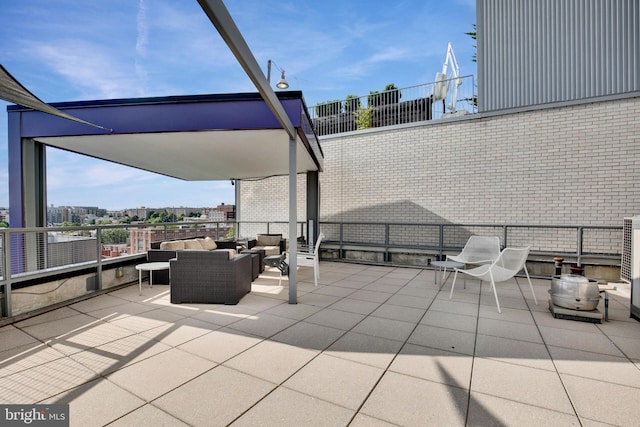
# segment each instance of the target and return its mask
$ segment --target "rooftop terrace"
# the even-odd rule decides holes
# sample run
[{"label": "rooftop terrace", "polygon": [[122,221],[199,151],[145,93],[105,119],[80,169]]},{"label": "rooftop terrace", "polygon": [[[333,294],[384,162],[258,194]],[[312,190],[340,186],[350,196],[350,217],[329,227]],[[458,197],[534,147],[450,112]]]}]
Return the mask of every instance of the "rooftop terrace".
[{"label": "rooftop terrace", "polygon": [[498,314],[489,286],[467,279],[466,290],[459,286],[449,301],[450,280],[442,287],[435,284],[434,270],[322,262],[319,287],[312,286],[312,269],[299,270],[299,304],[287,304],[287,288],[278,286],[277,270],[267,270],[253,285],[253,290],[237,306],[170,304],[167,286],[144,287],[141,297],[136,284],[0,328],[0,401],[4,403],[70,403],[71,425],[331,425],[634,425],[640,417],[637,395],[640,388],[640,326],[629,318],[629,298],[622,290],[610,292],[609,322],[594,324],[552,318],[547,308],[549,280],[532,279],[539,303],[535,306],[525,279],[497,284],[503,314]]}]

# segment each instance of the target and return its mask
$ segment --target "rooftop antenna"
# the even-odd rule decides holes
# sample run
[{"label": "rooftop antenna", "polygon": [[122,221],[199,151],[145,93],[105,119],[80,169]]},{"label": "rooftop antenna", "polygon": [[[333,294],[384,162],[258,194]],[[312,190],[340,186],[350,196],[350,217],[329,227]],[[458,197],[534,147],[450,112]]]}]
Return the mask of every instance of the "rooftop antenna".
[{"label": "rooftop antenna", "polygon": [[[436,73],[433,94],[434,101],[443,100],[443,114],[448,109],[451,113],[455,113],[458,95],[458,88],[462,83],[462,79],[460,79],[460,71],[452,45],[449,41],[444,64],[441,72]],[[451,91],[450,103],[447,106],[445,100],[449,91]],[[451,70],[449,74],[449,67],[451,67]]]}]

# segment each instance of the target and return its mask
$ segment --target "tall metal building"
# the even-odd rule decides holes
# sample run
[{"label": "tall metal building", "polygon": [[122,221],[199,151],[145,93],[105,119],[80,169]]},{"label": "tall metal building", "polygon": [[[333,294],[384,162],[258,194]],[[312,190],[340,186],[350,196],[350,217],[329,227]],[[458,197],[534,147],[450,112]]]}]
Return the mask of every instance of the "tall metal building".
[{"label": "tall metal building", "polygon": [[628,94],[640,90],[640,1],[634,0],[477,0],[478,111],[482,112],[560,102],[567,102],[605,96]]}]

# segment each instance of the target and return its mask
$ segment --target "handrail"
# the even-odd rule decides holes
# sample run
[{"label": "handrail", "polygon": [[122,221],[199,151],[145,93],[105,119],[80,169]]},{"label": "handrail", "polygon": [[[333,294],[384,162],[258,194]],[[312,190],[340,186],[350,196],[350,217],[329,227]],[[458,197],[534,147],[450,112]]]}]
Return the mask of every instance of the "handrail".
[{"label": "handrail", "polygon": [[[383,252],[384,263],[392,260],[392,254],[401,251],[421,253],[431,251],[441,259],[448,252],[459,251],[471,234],[500,235],[502,246],[522,246],[533,243],[530,255],[552,257],[558,255],[574,258],[579,265],[585,257],[619,260],[621,256],[622,226],[566,225],[424,223],[320,221],[320,229],[326,237],[321,246],[328,248],[336,247],[342,256],[346,250],[355,247]],[[7,316],[11,314],[11,291],[16,286],[29,286],[30,282],[64,274],[72,274],[76,271],[94,270],[98,277],[97,290],[101,290],[100,275],[103,268],[121,262],[132,262],[144,256],[146,249],[114,258],[102,256],[101,251],[103,247],[100,237],[110,230],[125,228],[129,230],[139,228],[159,229],[163,240],[177,227],[184,227],[178,233],[188,230],[212,234],[221,239],[231,228],[235,226],[235,237],[247,237],[262,233],[280,232],[288,239],[288,221],[195,221],[187,223],[172,223],[150,224],[146,223],[58,227],[44,227],[0,229],[0,307]],[[88,247],[94,245],[90,251],[94,255],[88,259],[74,260],[62,265],[53,265],[45,258],[32,259],[33,256],[51,255],[56,253],[52,245],[60,243],[49,240],[49,232],[57,235],[88,234],[82,241]],[[298,238],[309,241],[305,222],[300,221]]]},{"label": "handrail", "polygon": [[[362,96],[351,96],[345,99],[322,102],[310,108],[309,113],[315,132],[319,136],[350,132],[364,129],[418,122],[428,120],[436,120],[448,117],[474,113],[478,110],[475,104],[476,99],[474,75],[468,75],[460,77],[402,88],[395,88],[380,92],[375,92]],[[437,84],[446,85],[453,80],[463,82],[460,93],[456,100],[450,99],[453,95],[449,93],[446,100],[435,100],[433,94]],[[446,113],[445,105],[456,103],[456,113]]]}]

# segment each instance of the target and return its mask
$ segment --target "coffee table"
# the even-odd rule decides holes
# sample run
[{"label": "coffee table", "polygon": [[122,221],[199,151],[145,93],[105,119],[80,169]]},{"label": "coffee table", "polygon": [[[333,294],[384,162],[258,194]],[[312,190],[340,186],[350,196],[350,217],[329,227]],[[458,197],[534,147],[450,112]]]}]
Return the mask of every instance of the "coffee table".
[{"label": "coffee table", "polygon": [[142,285],[142,271],[149,271],[149,287],[153,287],[152,279],[153,275],[153,271],[165,270],[169,270],[169,262],[151,262],[149,263],[145,263],[139,264],[135,267],[139,272],[139,295],[141,295]]},{"label": "coffee table", "polygon": [[[446,279],[445,276],[447,268],[451,270],[464,267],[465,264],[459,262],[453,261],[432,261],[430,265],[437,267],[440,273],[441,282],[440,284],[441,288],[445,283],[448,278],[448,275]],[[434,284],[437,284],[436,278],[434,275]]]}]

